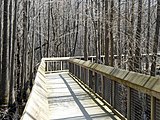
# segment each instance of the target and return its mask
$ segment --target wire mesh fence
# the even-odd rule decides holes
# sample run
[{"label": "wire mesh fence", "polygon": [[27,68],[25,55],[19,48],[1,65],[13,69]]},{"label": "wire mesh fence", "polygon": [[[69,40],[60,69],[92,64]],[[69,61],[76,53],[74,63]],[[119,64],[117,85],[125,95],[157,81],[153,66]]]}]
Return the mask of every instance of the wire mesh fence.
[{"label": "wire mesh fence", "polygon": [[[113,107],[112,111],[118,111],[114,113],[121,115],[119,116],[122,116],[122,118],[126,118],[132,120],[160,120],[160,101],[158,95],[159,97],[159,92],[153,93],[157,90],[158,92],[158,83],[159,79],[155,77],[151,77],[146,75],[132,72],[132,73],[128,72],[124,70],[117,69],[102,65],[93,63],[88,63],[89,67],[88,66],[83,64],[79,64],[79,62],[72,62],[72,60],[70,60],[70,65],[72,66],[74,65],[79,66],[77,70],[72,67],[75,70],[70,70],[72,74],[76,76],[73,71],[77,71],[81,73],[81,77],[80,77],[84,83],[90,87],[95,93],[101,97],[109,104]],[[149,90],[151,92],[146,92]],[[89,77],[84,77],[84,76],[88,76]],[[152,89],[154,88],[154,91]]]}]

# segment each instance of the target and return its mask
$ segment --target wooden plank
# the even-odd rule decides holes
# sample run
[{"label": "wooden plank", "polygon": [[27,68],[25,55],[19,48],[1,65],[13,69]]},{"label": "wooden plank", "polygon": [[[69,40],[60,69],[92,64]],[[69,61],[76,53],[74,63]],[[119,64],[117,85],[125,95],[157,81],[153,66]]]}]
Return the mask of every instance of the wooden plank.
[{"label": "wooden plank", "polygon": [[112,113],[110,109],[109,109],[97,98],[93,95],[92,97],[85,92],[68,74],[69,73],[64,73],[60,74],[48,74],[46,78],[47,78],[47,82],[48,94],[49,95],[48,97],[50,112],[50,119],[52,120],[56,119],[57,120],[64,120],[62,119],[69,120],[103,120],[103,119],[107,120],[111,120],[115,119],[116,120],[120,119]]},{"label": "wooden plank", "polygon": [[43,58],[44,61],[52,61],[50,62],[55,61],[60,61],[69,60],[71,58],[69,57],[53,57],[49,58]]}]

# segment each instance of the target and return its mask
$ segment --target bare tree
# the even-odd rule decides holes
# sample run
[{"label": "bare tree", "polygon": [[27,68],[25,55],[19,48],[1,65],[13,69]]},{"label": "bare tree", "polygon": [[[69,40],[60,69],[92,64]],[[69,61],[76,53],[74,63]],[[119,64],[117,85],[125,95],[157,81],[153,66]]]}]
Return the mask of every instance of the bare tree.
[{"label": "bare tree", "polygon": [[117,47],[118,51],[118,67],[121,68],[121,54],[122,56],[121,48],[122,50],[121,45],[121,31],[120,27],[121,23],[121,0],[118,0],[118,49]]},{"label": "bare tree", "polygon": [[[32,9],[33,15],[32,28],[32,39],[31,52],[30,66],[30,78],[29,76],[30,84],[30,89],[31,89],[33,85],[33,80],[32,82],[33,77],[34,65],[34,50],[35,46],[34,48],[35,44],[35,18],[34,20],[35,12],[35,0],[33,0],[33,8],[32,6],[33,11]],[[41,46],[40,47],[41,49]]]},{"label": "bare tree", "polygon": [[136,35],[135,50],[135,55],[134,68],[135,66],[134,71],[141,72],[141,51],[140,47],[141,43],[141,34],[142,30],[141,26],[142,16],[142,0],[138,0],[138,17],[137,26]]},{"label": "bare tree", "polygon": [[[27,39],[28,35],[27,22],[27,0],[23,0],[23,47],[22,60],[22,64],[21,79],[21,97],[22,99],[25,95],[26,97],[26,90],[22,90],[25,89],[25,84],[27,81],[27,55],[28,43]],[[25,97],[24,99],[26,99]]]},{"label": "bare tree", "polygon": [[2,48],[1,50],[2,46],[2,31],[1,33],[2,29],[2,15],[1,17],[2,11],[2,0],[0,2],[0,80],[1,82],[2,70]]},{"label": "bare tree", "polygon": [[15,84],[15,79],[14,75],[15,71],[15,46],[16,38],[16,34],[17,20],[16,22],[17,16],[17,0],[15,0],[14,3],[15,10],[14,11],[13,27],[12,32],[13,36],[12,37],[12,48],[11,53],[12,51],[11,56],[11,67],[10,71],[11,75],[10,78],[10,82],[9,97],[9,106],[13,106],[13,105],[15,102],[15,92],[14,88]]},{"label": "bare tree", "polygon": [[9,80],[8,65],[9,61],[8,54],[9,56],[8,49],[8,0],[4,0],[3,19],[3,44],[2,59],[2,79],[0,81],[0,106],[2,107],[6,107],[8,106],[9,98]]},{"label": "bare tree", "polygon": [[[39,37],[40,51],[40,55],[41,59],[43,56],[42,43],[42,33],[41,26],[42,28],[41,23],[41,8],[39,11]],[[39,7],[40,5],[41,0],[39,0]]]},{"label": "bare tree", "polygon": [[87,35],[88,29],[87,30],[88,22],[87,20],[88,16],[88,7],[87,9],[88,5],[88,0],[86,0],[85,7],[85,26],[84,30],[85,28],[84,32],[85,30],[84,37],[84,60],[88,60],[88,42],[87,37],[88,33]]},{"label": "bare tree", "polygon": [[77,43],[78,39],[78,35],[79,31],[78,33],[79,27],[79,16],[78,11],[79,13],[79,8],[80,2],[78,1],[75,2],[77,3],[76,6],[75,11],[76,21],[74,21],[75,35],[75,39],[73,49],[72,56],[76,55],[75,54]]},{"label": "bare tree", "polygon": [[150,12],[151,0],[148,0],[148,21],[147,34],[147,45],[146,46],[147,48],[146,53],[147,51],[146,60],[146,73],[148,73],[149,69],[149,50],[150,36]]},{"label": "bare tree", "polygon": [[108,0],[105,0],[105,65],[109,65],[109,29],[108,20],[109,22],[108,17]]},{"label": "bare tree", "polygon": [[[11,44],[12,44],[12,0],[10,0],[10,2],[9,2],[9,63],[11,62],[11,48],[12,47]],[[9,66],[9,72],[10,72],[10,68],[11,66]],[[10,74],[9,77],[10,77]],[[11,65],[9,64],[9,65]]]},{"label": "bare tree", "polygon": [[160,27],[160,0],[157,0],[157,14],[156,25],[154,38],[153,51],[152,61],[151,70],[151,74],[150,72],[151,76],[155,76],[156,74],[156,65],[157,55],[158,45],[159,33],[160,29],[159,31]]},{"label": "bare tree", "polygon": [[114,10],[114,7],[113,9],[114,5],[114,2],[115,1],[111,0],[111,8],[110,21],[110,55],[111,53],[110,60],[110,65],[113,66],[114,66],[114,52],[113,54],[114,50],[114,45],[113,32],[113,18],[114,12],[113,14]]},{"label": "bare tree", "polygon": [[134,31],[134,10],[135,2],[136,1],[132,0],[131,11],[131,15],[130,22],[131,20],[130,25],[130,29],[128,30],[129,32],[129,37],[128,35],[129,39],[128,47],[129,45],[128,49],[129,53],[128,51],[128,67],[129,71],[133,71],[134,64],[133,63],[133,46],[134,40],[133,42],[134,37],[133,39]]},{"label": "bare tree", "polygon": [[47,50],[47,57],[49,57],[49,52],[50,40],[50,0],[48,2],[48,37]]}]

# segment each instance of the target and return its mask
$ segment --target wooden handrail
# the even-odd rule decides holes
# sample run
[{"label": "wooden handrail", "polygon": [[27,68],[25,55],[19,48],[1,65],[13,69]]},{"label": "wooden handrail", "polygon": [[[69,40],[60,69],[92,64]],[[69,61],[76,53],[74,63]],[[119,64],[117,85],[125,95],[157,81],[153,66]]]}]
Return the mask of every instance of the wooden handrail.
[{"label": "wooden handrail", "polygon": [[47,89],[46,85],[45,70],[45,62],[42,58],[42,60],[38,68],[38,69],[35,80],[34,85],[33,85],[31,93],[27,102],[21,118],[21,120],[32,120],[30,119],[37,120],[48,120],[49,118],[49,111],[48,113],[49,109],[48,102]]},{"label": "wooden handrail", "polygon": [[93,63],[89,61],[87,61],[76,59],[70,59],[69,63],[70,62],[80,66],[92,71],[101,74],[109,79],[113,79],[112,80],[122,84],[124,85],[132,88],[147,94],[151,96],[153,96],[159,99],[160,99],[160,78],[138,73],[129,71],[116,68],[108,66],[103,65],[101,64]]},{"label": "wooden handrail", "polygon": [[[150,103],[146,103],[149,104],[150,104],[150,108],[146,108],[150,111],[150,118],[151,120],[155,120],[156,119],[156,115],[155,112],[158,112],[157,114],[160,114],[159,111],[158,110],[156,111],[156,104],[160,104],[158,101],[160,101],[160,77],[154,77],[147,75],[129,71],[124,70],[108,66],[103,65],[101,64],[93,63],[89,61],[79,60],[81,59],[75,59],[71,58],[69,61],[70,65],[70,70],[69,70],[71,74],[80,80],[85,84],[92,87],[92,88],[91,89],[97,94],[98,94],[96,88],[98,85],[95,84],[99,84],[95,78],[96,77],[92,75],[98,74],[106,78],[104,79],[103,77],[103,82],[108,81],[108,80],[112,81],[111,85],[111,89],[113,93],[110,94],[112,94],[110,99],[112,99],[111,108],[113,108],[117,109],[114,104],[115,98],[114,91],[115,93],[115,84],[118,83],[119,85],[123,85],[127,91],[126,92],[126,98],[127,102],[126,105],[127,111],[127,115],[121,118],[123,119],[125,118],[130,119],[131,117],[134,113],[131,113],[131,104],[131,93],[132,95],[132,97],[135,93],[133,91],[135,91],[148,95],[150,98]],[[101,97],[105,99],[106,98],[102,95],[106,93],[100,93],[100,97]],[[102,89],[106,89],[107,88],[103,85],[101,85]],[[94,89],[92,86],[93,84],[94,81]],[[122,113],[118,115],[120,116],[123,114]],[[83,74],[80,73],[84,72],[83,73]],[[131,88],[132,90],[132,92],[131,92]],[[92,83],[87,83],[90,82]]]}]

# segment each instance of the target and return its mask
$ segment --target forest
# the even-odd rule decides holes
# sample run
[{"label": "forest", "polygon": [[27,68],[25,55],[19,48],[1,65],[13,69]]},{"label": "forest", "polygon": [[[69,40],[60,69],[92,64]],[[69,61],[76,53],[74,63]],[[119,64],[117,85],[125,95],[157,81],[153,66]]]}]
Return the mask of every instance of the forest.
[{"label": "forest", "polygon": [[101,59],[101,55],[105,56],[104,64],[111,66],[154,76],[156,76],[160,69],[160,4],[160,0],[0,0],[0,119],[19,119],[22,113],[32,87],[37,68],[40,63],[42,57],[63,57],[84,56],[84,60],[88,60],[88,56],[95,56],[95,63],[104,63]]}]

